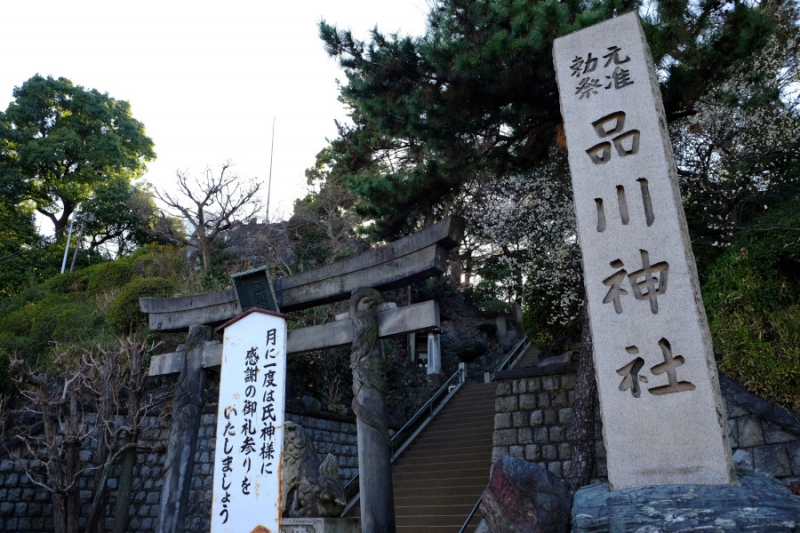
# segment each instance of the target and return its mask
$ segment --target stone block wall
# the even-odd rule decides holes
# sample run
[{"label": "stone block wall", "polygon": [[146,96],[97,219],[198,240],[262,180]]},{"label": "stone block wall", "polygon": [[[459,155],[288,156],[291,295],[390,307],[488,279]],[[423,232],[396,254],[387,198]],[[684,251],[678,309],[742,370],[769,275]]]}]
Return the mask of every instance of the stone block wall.
[{"label": "stone block wall", "polygon": [[[493,442],[493,461],[506,454],[535,463],[561,477],[567,474],[571,464],[574,436],[571,431],[577,364],[537,367],[527,367],[497,374],[498,383],[496,392],[495,423]],[[596,412],[597,465],[597,478],[605,477],[605,450],[602,443],[602,428],[598,412]]]},{"label": "stone block wall", "polygon": [[800,418],[747,391],[720,373],[720,384],[728,418],[728,430],[735,464],[739,467],[769,474],[786,482],[800,482]]},{"label": "stone block wall", "polygon": [[[48,533],[53,531],[53,510],[51,494],[46,489],[35,485],[16,461],[0,446],[0,531],[27,533]],[[156,416],[145,419],[146,430],[139,441],[154,446],[160,446],[162,450],[138,454],[134,472],[133,500],[130,510],[129,533],[153,533],[158,516],[165,458],[165,449],[169,428],[169,418]],[[186,519],[186,530],[198,533],[209,531],[211,510],[217,407],[210,405],[204,408],[198,433],[198,440]],[[345,483],[357,473],[356,426],[354,420],[334,414],[309,414],[287,411],[286,418],[304,427],[322,458],[329,452],[338,457],[340,478]],[[82,514],[81,527],[83,527],[94,492],[94,473],[89,471],[79,481]],[[106,528],[111,529],[119,472],[118,466],[108,480],[109,500],[106,510]],[[86,463],[90,462],[92,441],[87,438],[82,445],[81,460]],[[25,466],[36,468],[41,466],[34,461],[24,461]],[[12,451],[18,451],[20,446],[11,444]]]},{"label": "stone block wall", "polygon": [[[571,465],[573,436],[570,429],[573,413],[574,393],[577,365],[554,364],[542,367],[527,367],[497,374],[498,384],[496,395],[493,461],[506,454],[535,463],[562,477],[566,475]],[[800,418],[744,389],[720,373],[720,386],[727,412],[729,437],[736,466],[769,474],[787,483],[800,481]],[[598,479],[605,479],[607,475],[599,406],[595,410],[596,420],[595,432]]]}]

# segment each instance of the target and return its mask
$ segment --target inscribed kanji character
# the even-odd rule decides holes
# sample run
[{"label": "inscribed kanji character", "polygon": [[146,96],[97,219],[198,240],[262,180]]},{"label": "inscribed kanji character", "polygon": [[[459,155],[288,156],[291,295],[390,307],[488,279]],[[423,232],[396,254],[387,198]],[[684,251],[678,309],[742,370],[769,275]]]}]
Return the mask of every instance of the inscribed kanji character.
[{"label": "inscribed kanji character", "polygon": [[221,484],[224,491],[227,491],[230,487],[232,482],[228,481],[226,485],[227,475],[228,474],[224,473],[223,474],[223,479]]},{"label": "inscribed kanji character", "polygon": [[[668,263],[663,261],[652,265],[649,264],[649,256],[648,252],[644,250],[640,250],[643,265],[642,269],[629,274],[630,283],[634,293],[634,297],[638,300],[642,300],[646,299],[650,301],[651,313],[658,314],[658,304],[657,297],[664,294],[667,288]],[[655,276],[659,273],[658,277]]]},{"label": "inscribed kanji character", "polygon": [[[611,139],[618,154],[622,157],[638,153],[640,136],[640,131],[634,129],[623,132],[626,117],[626,113],[622,111],[617,111],[602,117],[591,124],[600,138],[610,137],[613,134],[620,133]],[[611,150],[611,143],[606,140],[586,150],[594,164],[602,164],[606,163],[610,160]],[[631,138],[631,144],[630,148],[625,148],[622,141],[626,141]]]},{"label": "inscribed kanji character", "polygon": [[[616,371],[623,379],[619,386],[620,391],[630,390],[633,397],[639,398],[641,394],[641,389],[638,381],[647,382],[647,378],[643,376],[639,376],[638,373],[644,365],[644,361],[641,357],[637,357],[626,365]],[[626,352],[633,354],[638,354],[640,350],[635,346],[626,347]]]},{"label": "inscribed kanji character", "polygon": [[222,466],[223,464],[222,472],[231,472],[233,471],[232,464],[233,457],[231,456],[227,456],[222,459]]},{"label": "inscribed kanji character", "polygon": [[248,418],[242,427],[242,433],[246,435],[256,435],[256,431],[254,427],[253,429],[252,423],[252,419]]},{"label": "inscribed kanji character", "polygon": [[235,408],[231,406],[232,407],[227,407],[224,412],[224,416],[228,421],[230,418],[230,414],[232,411],[234,415],[238,415],[238,413]]},{"label": "inscribed kanji character", "polygon": [[610,287],[603,301],[604,304],[611,302],[613,302],[615,312],[618,314],[622,314],[622,309],[620,297],[629,293],[626,290],[622,289],[621,284],[628,272],[620,268],[624,266],[622,261],[618,259],[615,260],[610,262],[610,266],[621,269],[604,280],[603,279],[603,284]]},{"label": "inscribed kanji character", "polygon": [[576,95],[580,94],[579,99],[588,98],[593,94],[598,94],[598,89],[602,87],[598,79],[594,78],[586,77],[581,80],[579,84],[576,88]]},{"label": "inscribed kanji character", "polygon": [[226,455],[230,454],[233,450],[233,446],[231,444],[229,448],[229,439],[226,437],[224,441],[223,448],[223,450]]},{"label": "inscribed kanji character", "polygon": [[271,328],[273,329],[268,330],[266,340],[267,345],[271,345],[269,344],[275,345],[277,342],[276,337],[277,333],[275,328]]},{"label": "inscribed kanji character", "polygon": [[273,472],[271,470],[267,470],[267,468],[272,466],[272,465],[271,461],[270,463],[262,464],[261,470],[261,474],[266,474],[264,473],[271,475]]},{"label": "inscribed kanji character", "polygon": [[246,352],[245,360],[245,364],[249,366],[254,366],[258,363],[259,357],[257,354],[257,347],[254,347]]},{"label": "inscribed kanji character", "polygon": [[247,477],[245,476],[242,482],[242,493],[245,495],[250,495],[249,489],[251,485],[251,484]]},{"label": "inscribed kanji character", "polygon": [[260,457],[263,459],[273,459],[275,450],[273,441],[268,443],[263,443],[260,452]]},{"label": "inscribed kanji character", "polygon": [[261,431],[261,440],[265,440],[269,437],[270,439],[274,436],[276,429],[274,425],[270,424],[268,424],[263,427]]},{"label": "inscribed kanji character", "polygon": [[255,396],[256,392],[256,387],[252,385],[249,385],[245,390],[245,395],[247,398],[251,398]]},{"label": "inscribed kanji character", "polygon": [[255,442],[252,437],[248,435],[245,439],[241,447],[240,452],[246,454],[244,455],[248,455],[255,451]]},{"label": "inscribed kanji character", "polygon": [[245,473],[249,473],[251,469],[251,458],[246,456],[243,462],[243,469],[245,469]]},{"label": "inscribed kanji character", "polygon": [[276,417],[274,411],[274,407],[271,402],[262,408],[262,419],[261,417],[262,422],[269,420],[276,421]]},{"label": "inscribed kanji character", "polygon": [[629,70],[616,67],[611,76],[605,76],[609,81],[608,85],[604,89],[608,89],[614,86],[614,89],[620,89],[624,87],[635,83],[630,79],[630,74]]},{"label": "inscribed kanji character", "polygon": [[256,413],[258,404],[256,401],[244,400],[243,413],[244,416],[252,415]]},{"label": "inscribed kanji character", "polygon": [[627,63],[631,59],[627,56],[623,61],[619,57],[619,53],[622,49],[616,46],[608,47],[609,53],[601,57],[608,59],[604,65],[604,68],[609,66],[613,60],[615,65]]},{"label": "inscribed kanji character", "polygon": [[246,383],[253,382],[257,382],[257,377],[258,369],[255,367],[245,367],[245,375],[244,382]]},{"label": "inscribed kanji character", "polygon": [[226,491],[225,494],[221,500],[222,504],[226,504],[230,502],[230,493],[227,492],[227,489],[222,489]]},{"label": "inscribed kanji character", "polygon": [[269,390],[264,392],[262,399],[265,402],[274,402],[274,390]]},{"label": "inscribed kanji character", "polygon": [[224,508],[220,511],[219,516],[224,516],[222,523],[223,524],[227,523],[229,516],[229,510]]},{"label": "inscribed kanji character", "polygon": [[678,381],[676,373],[676,368],[685,364],[685,359],[682,355],[673,356],[670,343],[667,339],[663,338],[658,343],[661,349],[664,360],[664,362],[651,367],[651,372],[655,375],[667,374],[668,384],[663,386],[655,387],[648,389],[651,394],[658,395],[694,390],[696,387],[691,382],[685,381]]},{"label": "inscribed kanji character", "polygon": [[225,428],[223,430],[223,435],[227,435],[234,436],[236,435],[234,428],[234,425],[229,421],[227,421],[226,424]]},{"label": "inscribed kanji character", "polygon": [[[275,387],[277,386],[274,381],[274,379],[276,372],[271,370],[266,372],[265,371],[263,386],[265,387],[270,386]],[[270,365],[267,365],[264,367],[268,366]]]}]

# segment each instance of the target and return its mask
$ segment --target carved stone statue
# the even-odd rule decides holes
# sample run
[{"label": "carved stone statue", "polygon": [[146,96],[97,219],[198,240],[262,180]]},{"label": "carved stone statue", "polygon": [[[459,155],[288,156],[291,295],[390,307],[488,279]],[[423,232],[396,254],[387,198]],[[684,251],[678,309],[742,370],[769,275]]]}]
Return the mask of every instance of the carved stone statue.
[{"label": "carved stone statue", "polygon": [[354,331],[350,365],[353,375],[353,391],[354,395],[352,406],[354,412],[359,420],[378,431],[386,440],[387,444],[391,446],[385,409],[385,398],[387,390],[385,371],[385,359],[381,347],[377,342],[378,337],[377,308],[383,301],[380,291],[370,288],[361,288],[352,293],[350,303],[350,316],[353,323]]},{"label": "carved stone statue", "polygon": [[357,418],[359,478],[361,517],[361,532],[366,533],[392,533],[396,532],[391,463],[392,446],[389,436],[385,399],[388,386],[385,374],[385,359],[378,338],[377,306],[383,301],[380,292],[371,288],[361,288],[352,292],[350,303],[350,317],[353,324],[353,341],[351,355],[351,364],[354,397],[352,406]]},{"label": "carved stone statue", "polygon": [[282,506],[284,515],[290,517],[338,517],[346,503],[344,488],[339,478],[338,465],[334,456],[330,452],[322,463],[314,450],[312,441],[308,438],[303,427],[290,421],[286,421],[285,426],[282,474]]}]

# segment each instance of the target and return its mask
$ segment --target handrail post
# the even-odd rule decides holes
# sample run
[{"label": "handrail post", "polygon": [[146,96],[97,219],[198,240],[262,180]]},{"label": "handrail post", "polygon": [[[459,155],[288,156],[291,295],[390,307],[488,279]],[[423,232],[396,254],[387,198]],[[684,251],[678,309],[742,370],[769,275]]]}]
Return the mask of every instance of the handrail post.
[{"label": "handrail post", "polygon": [[459,378],[460,382],[460,383],[464,384],[466,381],[467,368],[467,364],[463,362],[459,362],[458,367],[461,373]]}]

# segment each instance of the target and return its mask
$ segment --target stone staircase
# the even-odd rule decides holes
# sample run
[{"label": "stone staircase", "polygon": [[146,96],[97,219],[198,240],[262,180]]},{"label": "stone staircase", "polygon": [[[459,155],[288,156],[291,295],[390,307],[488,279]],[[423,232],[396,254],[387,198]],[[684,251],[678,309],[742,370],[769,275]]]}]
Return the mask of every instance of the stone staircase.
[{"label": "stone staircase", "polygon": [[[420,533],[458,533],[464,522],[489,481],[493,443],[496,383],[465,384],[446,405],[436,417],[393,464],[393,484],[397,531]],[[530,346],[520,359],[516,367],[536,365],[539,351]],[[466,531],[474,532],[482,518],[477,512]],[[346,515],[355,517],[360,515],[358,503]]]},{"label": "stone staircase", "polygon": [[[495,383],[466,385],[452,398],[435,419],[394,463],[393,474],[397,532],[457,533],[488,482],[491,463],[495,405]],[[468,531],[474,531],[481,518],[476,515]]]}]

